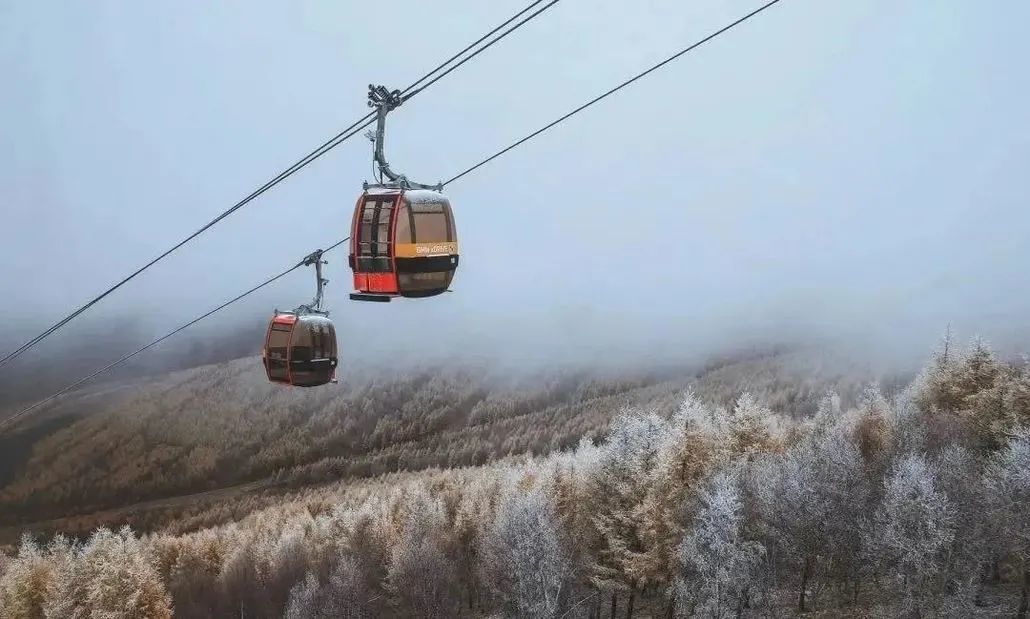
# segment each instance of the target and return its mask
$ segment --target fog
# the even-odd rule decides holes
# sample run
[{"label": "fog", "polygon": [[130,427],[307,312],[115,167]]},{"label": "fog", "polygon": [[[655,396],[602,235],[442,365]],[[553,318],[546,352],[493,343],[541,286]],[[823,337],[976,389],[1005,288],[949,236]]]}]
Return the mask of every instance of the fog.
[{"label": "fog", "polygon": [[[449,187],[461,239],[461,264],[450,293],[431,299],[367,305],[348,301],[350,277],[344,252],[329,253],[327,297],[346,357],[383,361],[465,356],[514,362],[667,360],[756,343],[833,343],[891,360],[921,358],[949,323],[963,338],[979,332],[1004,351],[1019,352],[1028,341],[1026,266],[1030,261],[1027,164],[1030,153],[1030,41],[1020,31],[1030,12],[1026,2],[823,2],[789,0]],[[369,82],[401,88],[524,6],[522,2],[402,2],[56,3],[0,4],[0,131],[6,148],[0,149],[0,298],[7,313],[1,348],[9,350],[178,241],[364,113]],[[391,115],[386,152],[395,168],[424,183],[445,179],[758,5],[740,0],[564,1]],[[354,202],[370,172],[371,144],[354,138],[159,264],[17,362],[23,367],[65,359],[70,344],[96,364],[119,357],[134,343],[178,326],[346,235]],[[313,273],[298,271],[182,336],[212,342],[250,328],[259,351],[262,321],[276,308],[292,308],[313,295]]]}]

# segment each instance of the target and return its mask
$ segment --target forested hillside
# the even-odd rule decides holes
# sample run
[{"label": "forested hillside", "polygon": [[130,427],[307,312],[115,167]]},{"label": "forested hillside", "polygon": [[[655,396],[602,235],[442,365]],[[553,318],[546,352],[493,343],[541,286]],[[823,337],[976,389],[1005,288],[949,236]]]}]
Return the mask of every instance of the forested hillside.
[{"label": "forested hillside", "polygon": [[[6,617],[68,616],[74,612],[96,616],[419,617],[759,617],[814,613],[824,616],[1025,616],[1030,585],[1030,372],[1024,364],[1002,363],[981,343],[960,354],[946,346],[906,389],[890,394],[870,385],[851,399],[824,392],[810,416],[770,406],[760,394],[740,393],[725,407],[714,397],[664,384],[625,388],[627,392],[654,389],[671,403],[667,409],[623,401],[607,430],[549,454],[517,456],[485,465],[407,472],[302,491],[233,522],[188,532],[159,531],[141,536],[130,530],[99,530],[87,541],[25,539],[14,556],[0,559],[0,614]],[[733,389],[716,378],[724,369],[709,369],[696,383],[724,396]],[[776,384],[736,375],[742,384]]]},{"label": "forested hillside", "polygon": [[[340,384],[313,390],[291,390],[267,383],[255,358],[172,373],[139,383],[100,387],[70,398],[48,413],[49,424],[0,439],[12,447],[0,490],[0,528],[257,482],[282,489],[393,472],[483,464],[513,454],[544,454],[573,447],[584,436],[599,440],[613,417],[626,408],[649,409],[670,415],[690,384],[709,403],[727,405],[745,388],[779,410],[798,417],[812,414],[822,393],[832,388],[853,400],[869,373],[811,350],[740,353],[703,366],[630,370],[545,369],[517,370],[454,364],[383,370],[344,365]],[[85,518],[75,527],[89,529],[94,523]],[[147,524],[147,518],[126,518],[135,524]]]}]

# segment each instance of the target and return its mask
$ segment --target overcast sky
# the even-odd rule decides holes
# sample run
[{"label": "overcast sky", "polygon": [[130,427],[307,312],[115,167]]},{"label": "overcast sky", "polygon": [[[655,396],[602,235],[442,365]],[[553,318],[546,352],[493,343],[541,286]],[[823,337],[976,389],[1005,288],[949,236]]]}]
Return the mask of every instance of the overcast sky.
[{"label": "overcast sky", "polygon": [[[343,354],[445,354],[472,349],[491,356],[666,355],[747,340],[837,336],[886,350],[923,352],[951,321],[964,336],[980,331],[1002,346],[1028,333],[1029,285],[1030,38],[1024,34],[1030,3],[1021,1],[785,0],[769,11],[448,188],[456,214],[463,258],[450,295],[367,306],[345,300],[351,278],[344,253],[330,254],[328,302],[340,327]],[[521,8],[527,0],[339,2],[0,2],[0,209],[0,288],[9,339],[44,327],[185,236],[367,111],[364,94],[370,82],[402,87]],[[633,74],[758,6],[745,0],[566,0],[391,115],[386,154],[396,169],[427,183],[450,176]],[[370,143],[354,138],[111,296],[62,335],[89,334],[98,317],[137,314],[156,333],[187,320],[345,235],[361,182],[370,177]],[[299,271],[207,325],[208,329],[294,306],[310,296],[313,276]],[[57,350],[59,335],[37,354]]]}]

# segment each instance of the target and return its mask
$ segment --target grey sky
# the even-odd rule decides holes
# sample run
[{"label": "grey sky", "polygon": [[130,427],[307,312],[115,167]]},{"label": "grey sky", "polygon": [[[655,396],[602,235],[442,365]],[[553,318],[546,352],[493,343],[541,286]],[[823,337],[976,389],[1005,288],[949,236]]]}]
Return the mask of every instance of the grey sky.
[{"label": "grey sky", "polygon": [[[329,256],[329,302],[340,325],[343,354],[392,351],[417,342],[410,354],[443,354],[465,349],[554,355],[717,345],[730,339],[836,335],[922,353],[946,323],[999,340],[1027,334],[1030,219],[1026,167],[1030,154],[1030,41],[1020,30],[1030,17],[1026,2],[785,0],[779,6],[449,188],[461,239],[462,263],[450,295],[429,300],[367,306],[346,301],[350,275],[343,252]],[[363,113],[368,82],[401,87],[523,6],[526,0],[404,2],[16,2],[0,1],[0,133],[1,299],[22,314],[25,329],[42,328],[199,226]],[[443,179],[760,4],[738,0],[565,0],[536,21],[437,85],[392,116],[386,152],[397,169],[426,182]],[[347,233],[352,205],[370,171],[369,142],[355,138],[122,289],[67,334],[89,333],[88,322],[106,313],[140,312],[158,330],[177,325]],[[310,295],[311,275],[300,272],[225,316],[226,322],[294,305]]]}]

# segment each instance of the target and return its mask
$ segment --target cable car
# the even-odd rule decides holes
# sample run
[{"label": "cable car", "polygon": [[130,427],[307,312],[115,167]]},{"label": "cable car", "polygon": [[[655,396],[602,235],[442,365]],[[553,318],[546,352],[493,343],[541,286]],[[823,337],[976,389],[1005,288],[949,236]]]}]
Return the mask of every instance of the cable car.
[{"label": "cable car", "polygon": [[292,312],[277,312],[270,321],[265,343],[263,361],[269,381],[288,384],[293,386],[308,387],[324,385],[334,380],[338,361],[335,329],[333,323],[327,317],[316,314],[296,314]]},{"label": "cable car", "polygon": [[449,201],[442,193],[423,189],[367,189],[358,199],[352,221],[350,253],[350,265],[353,271],[354,288],[360,292],[350,296],[358,300],[388,300],[392,297],[428,297],[445,292],[451,284],[459,259],[456,229]]},{"label": "cable car", "polygon": [[357,201],[352,218],[349,264],[353,272],[354,287],[357,292],[350,295],[350,299],[364,301],[389,301],[395,297],[430,297],[448,291],[459,262],[457,231],[450,202],[442,192],[442,185],[431,186],[412,182],[406,176],[392,171],[384,156],[385,120],[388,113],[403,103],[403,97],[399,91],[388,91],[385,87],[369,85],[369,106],[377,108],[377,126],[375,134],[370,136],[375,144],[374,157],[380,176],[376,184],[365,183],[363,192]]},{"label": "cable car", "polygon": [[317,292],[314,302],[309,305],[302,305],[292,312],[275,311],[268,325],[262,356],[262,362],[269,381],[300,387],[312,387],[334,382],[338,359],[336,333],[327,311],[322,308],[323,286],[329,282],[321,277],[321,249],[306,258],[301,264],[316,266]]}]

